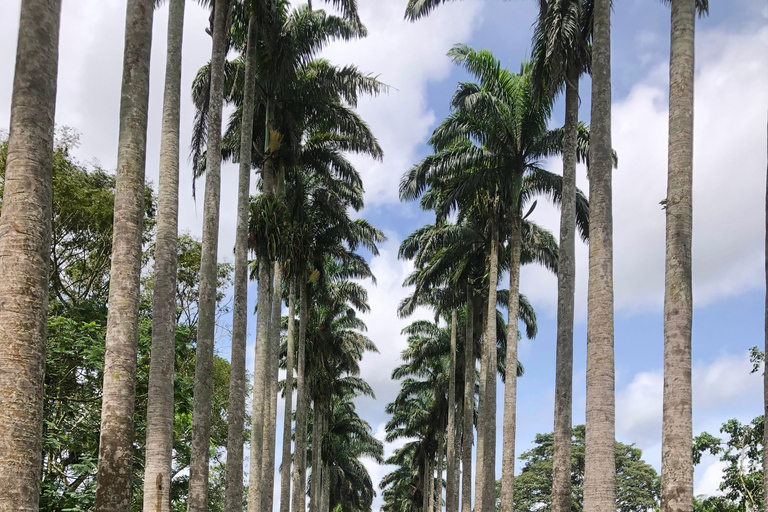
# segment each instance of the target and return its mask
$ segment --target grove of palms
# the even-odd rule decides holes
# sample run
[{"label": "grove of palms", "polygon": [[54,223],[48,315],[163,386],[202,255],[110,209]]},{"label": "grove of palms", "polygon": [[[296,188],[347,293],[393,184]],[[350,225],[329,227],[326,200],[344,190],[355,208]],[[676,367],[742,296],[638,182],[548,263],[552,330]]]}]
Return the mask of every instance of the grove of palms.
[{"label": "grove of palms", "polygon": [[[762,510],[768,477],[764,421],[725,423],[726,440],[694,432],[693,238],[695,23],[710,10],[707,0],[669,0],[670,31],[667,193],[662,202],[666,224],[663,316],[663,397],[658,475],[638,447],[617,440],[617,363],[615,344],[614,213],[626,207],[613,200],[613,178],[623,155],[614,150],[611,16],[623,5],[606,0],[538,0],[534,19],[508,21],[530,29],[530,51],[508,66],[509,57],[457,41],[443,51],[458,81],[410,166],[383,177],[370,174],[387,162],[388,134],[377,125],[371,106],[402,93],[385,75],[332,56],[370,36],[364,15],[374,0],[126,0],[119,104],[115,172],[73,157],[80,137],[56,122],[60,35],[67,33],[60,0],[11,0],[21,4],[8,132],[0,137],[0,511],[177,512],[371,512],[376,505],[385,512],[644,511]],[[529,360],[544,343],[554,347],[554,380],[547,415],[552,427],[521,448],[517,427],[542,411],[522,407]],[[381,277],[377,258],[395,253],[406,274],[396,310],[378,311],[373,290]],[[694,467],[706,453],[726,464],[721,497],[694,497]],[[399,185],[399,206],[411,213],[407,227],[384,225],[378,196],[365,190],[372,179]],[[207,16],[208,55],[199,69],[188,71],[185,39],[190,15]],[[403,28],[421,30],[447,0],[402,0]],[[541,293],[524,278],[528,270],[550,276],[557,298],[550,329],[536,299]],[[580,308],[586,317],[584,391],[574,385]],[[151,55],[161,31],[166,40],[163,81],[150,81]],[[374,328],[384,316],[404,324],[399,340],[381,340]],[[199,201],[198,238],[181,229],[187,201]],[[158,184],[147,180],[147,154],[159,132]],[[150,98],[155,83],[163,83],[160,125],[154,128]],[[559,233],[550,232],[536,215],[550,207],[558,209]],[[578,240],[586,246],[586,275],[577,277]],[[387,414],[379,426],[366,416],[373,406]],[[167,9],[167,28],[152,26],[159,10]],[[761,371],[766,353],[753,349],[755,371]],[[399,345],[399,360],[378,365]],[[575,409],[584,410],[585,423],[574,426]],[[586,283],[586,301],[575,292],[580,280]],[[184,197],[184,180],[192,184],[193,197]],[[235,243],[220,244],[231,231]]]}]

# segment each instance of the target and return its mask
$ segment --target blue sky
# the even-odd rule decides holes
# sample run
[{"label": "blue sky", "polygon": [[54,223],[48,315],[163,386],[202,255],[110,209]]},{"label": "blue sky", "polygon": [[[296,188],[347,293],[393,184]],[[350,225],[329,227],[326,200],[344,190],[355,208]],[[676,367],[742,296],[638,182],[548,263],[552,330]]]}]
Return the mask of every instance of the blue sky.
[{"label": "blue sky", "polygon": [[[694,204],[694,430],[715,432],[726,419],[750,420],[762,412],[761,378],[749,373],[748,348],[763,344],[766,110],[768,94],[768,8],[757,0],[712,0],[711,16],[697,22],[697,49]],[[360,110],[380,140],[386,154],[382,163],[356,157],[367,190],[365,216],[390,236],[372,265],[379,285],[369,288],[372,313],[366,316],[370,335],[382,353],[366,358],[362,370],[377,392],[378,401],[361,400],[360,411],[379,435],[383,435],[384,407],[399,387],[388,378],[406,341],[398,332],[409,321],[396,318],[395,306],[408,291],[400,286],[411,267],[395,257],[401,238],[431,218],[413,205],[398,202],[397,185],[401,174],[429,152],[425,141],[448,110],[448,102],[457,82],[467,77],[444,56],[452,44],[462,42],[492,50],[504,65],[515,71],[529,52],[535,1],[465,0],[444,5],[427,19],[411,24],[403,21],[405,0],[359,0],[361,16],[369,31],[368,39],[329,47],[323,54],[337,63],[354,63],[393,87],[387,95],[361,101]],[[663,325],[664,215],[658,204],[665,196],[669,30],[669,8],[655,0],[623,0],[616,3],[612,25],[613,139],[620,161],[614,176],[617,438],[643,448],[645,459],[659,469],[660,461]],[[110,170],[115,164],[125,2],[120,0],[83,0],[63,3],[57,124],[73,126],[83,134],[76,156],[84,162],[97,161]],[[524,268],[520,290],[530,298],[540,319],[537,340],[523,340],[520,355],[527,373],[519,382],[517,452],[525,451],[536,433],[551,431],[553,410],[556,279],[541,269]],[[155,16],[147,155],[147,178],[157,183],[167,7]],[[574,388],[574,422],[584,421],[586,318],[586,245],[577,246],[577,269]],[[210,57],[210,39],[204,32],[208,15],[194,2],[187,2],[183,63],[183,88],[187,90],[196,71]],[[8,126],[19,4],[15,1],[0,23],[0,125]],[[220,259],[231,261],[235,219],[236,167],[223,166]],[[189,167],[182,169],[180,229],[200,236],[203,205],[192,201]],[[696,493],[712,493],[719,483],[721,466],[707,457],[696,470]],[[557,234],[560,216],[554,208],[540,204],[532,218]],[[194,110],[186,93],[182,105],[182,156],[186,153]],[[589,121],[589,79],[581,79],[581,119]],[[255,317],[249,327],[249,369],[252,365]],[[562,104],[557,103],[551,125],[562,124]],[[223,336],[218,345],[219,354],[228,357],[229,341]],[[388,470],[368,464],[375,482]],[[577,183],[586,192],[588,185],[582,168]],[[561,163],[555,159],[546,166],[560,173]],[[251,300],[255,302],[256,284],[250,287]],[[499,412],[504,391],[499,387]]]}]

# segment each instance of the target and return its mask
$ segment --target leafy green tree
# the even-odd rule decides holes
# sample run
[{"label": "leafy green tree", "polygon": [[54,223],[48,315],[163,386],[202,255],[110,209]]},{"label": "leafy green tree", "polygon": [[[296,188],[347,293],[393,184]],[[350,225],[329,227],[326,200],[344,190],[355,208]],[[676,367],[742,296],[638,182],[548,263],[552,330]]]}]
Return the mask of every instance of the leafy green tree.
[{"label": "leafy green tree", "polygon": [[759,416],[747,424],[743,424],[736,419],[732,419],[723,424],[720,430],[724,437],[717,437],[705,432],[693,438],[693,463],[699,464],[704,454],[719,456],[719,460],[725,464],[719,489],[723,496],[699,497],[695,510],[702,512],[709,510],[727,510],[731,508],[755,512],[764,509],[763,466],[763,450],[764,416]]},{"label": "leafy green tree", "polygon": [[[619,512],[645,512],[658,509],[660,484],[656,471],[642,459],[642,451],[634,446],[615,442],[615,455],[617,491],[615,509]],[[514,503],[516,509],[522,512],[545,511],[551,510],[552,484],[552,469],[554,450],[554,437],[552,433],[536,435],[533,448],[520,455],[523,465],[521,473],[516,479]],[[571,459],[571,500],[570,511],[577,512],[584,510],[583,493],[585,462],[585,428],[583,424],[573,428]]]}]

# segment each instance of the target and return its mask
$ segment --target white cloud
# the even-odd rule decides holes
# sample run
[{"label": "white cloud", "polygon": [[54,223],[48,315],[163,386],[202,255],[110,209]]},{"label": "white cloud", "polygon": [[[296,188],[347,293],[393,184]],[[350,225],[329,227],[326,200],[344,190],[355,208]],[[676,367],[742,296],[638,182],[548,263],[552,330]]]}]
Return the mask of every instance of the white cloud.
[{"label": "white cloud", "polygon": [[[762,375],[751,373],[752,365],[747,354],[742,355],[724,355],[709,363],[694,364],[692,375],[695,431],[713,427],[710,423],[711,413],[725,406],[735,407],[746,402],[752,403],[762,386]],[[623,389],[617,390],[616,404],[617,438],[634,442],[645,448],[660,442],[662,417],[663,373],[660,369],[655,371],[637,373],[631,382]]]},{"label": "white cloud", "polygon": [[[768,90],[764,86],[768,78],[768,27],[755,32],[736,34],[710,30],[697,32],[698,47],[695,98],[693,275],[695,304],[701,306],[760,287],[763,278],[765,167],[765,106],[768,102]],[[645,80],[633,87],[629,95],[613,103],[613,142],[619,158],[619,167],[614,173],[614,276],[616,309],[628,313],[659,308],[663,302],[665,215],[659,204],[666,196],[668,110],[668,63],[662,63]],[[529,268],[524,271],[522,284],[525,291],[554,310],[556,303],[556,280],[541,269]],[[584,319],[585,313],[588,260],[586,247],[580,243],[577,249],[577,317]],[[552,207],[541,207],[533,214],[535,220],[557,233],[559,229],[559,213]],[[586,192],[588,188],[585,173],[580,171],[578,185]],[[556,160],[549,168],[559,172],[561,164]]]},{"label": "white cloud", "polygon": [[695,486],[694,495],[699,496],[703,495],[710,496],[723,494],[719,489],[719,488],[723,475],[723,470],[727,467],[727,463],[717,460],[712,460],[709,465],[705,466],[705,469],[701,470],[700,476]]},{"label": "white cloud", "polygon": [[403,20],[407,0],[364,1],[359,4],[360,15],[369,31],[368,37],[359,41],[333,44],[323,54],[336,63],[354,62],[362,71],[377,74],[379,79],[391,87],[390,93],[374,98],[366,98],[361,101],[359,110],[364,119],[369,123],[385,151],[385,161],[380,163],[360,158],[353,159],[363,174],[366,190],[366,203],[370,205],[398,201],[398,185],[400,177],[416,160],[416,150],[428,137],[435,122],[435,116],[427,105],[427,85],[444,80],[452,67],[446,53],[454,42],[466,40],[477,24],[482,2],[460,2],[448,4],[435,11],[432,16],[414,23],[408,23]]}]

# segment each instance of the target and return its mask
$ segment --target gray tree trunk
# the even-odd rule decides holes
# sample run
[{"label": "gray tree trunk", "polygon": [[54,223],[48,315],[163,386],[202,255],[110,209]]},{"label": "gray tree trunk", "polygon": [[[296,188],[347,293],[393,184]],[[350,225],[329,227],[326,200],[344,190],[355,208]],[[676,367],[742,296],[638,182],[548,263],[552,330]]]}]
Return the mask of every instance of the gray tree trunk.
[{"label": "gray tree trunk", "polygon": [[427,454],[425,457],[425,465],[423,487],[423,499],[422,508],[423,512],[431,512],[432,508],[433,496],[431,489],[433,480],[432,476],[433,472],[432,463],[432,458]]},{"label": "gray tree trunk", "polygon": [[436,458],[436,472],[433,489],[434,500],[434,504],[433,508],[434,512],[440,512],[442,507],[442,489],[444,460],[446,445],[445,440],[445,436],[442,431],[438,433],[438,446]]},{"label": "gray tree trunk", "polygon": [[453,484],[456,479],[458,468],[456,422],[456,381],[457,377],[456,373],[457,369],[457,317],[458,313],[456,308],[452,309],[451,324],[450,357],[448,403],[447,451],[447,467],[446,512],[458,512],[457,508],[459,488]]},{"label": "gray tree trunk", "polygon": [[266,400],[265,393],[265,385],[269,352],[269,329],[271,318],[270,265],[267,261],[259,260],[258,297],[257,337],[255,351],[254,380],[252,406],[252,412],[249,475],[248,512],[261,512],[260,505],[262,492],[261,477],[262,462],[260,455],[263,451],[263,436]]},{"label": "gray tree trunk", "polygon": [[594,28],[592,62],[592,100],[589,171],[590,226],[588,300],[585,476],[584,483],[584,509],[593,512],[615,512],[615,402],[613,264],[611,111],[610,29],[611,0],[594,0]]},{"label": "gray tree trunk", "polygon": [[291,478],[291,438],[293,383],[294,359],[295,345],[294,347],[295,327],[296,279],[292,278],[290,283],[288,317],[287,344],[286,371],[285,386],[284,390],[285,400],[283,427],[283,436],[280,495],[280,512],[290,512]]},{"label": "gray tree trunk", "polygon": [[515,217],[512,221],[511,232],[509,237],[510,257],[508,313],[506,341],[506,364],[503,429],[501,496],[500,505],[501,512],[512,512],[514,508],[514,479],[515,457],[516,413],[518,346],[519,285],[520,273],[521,231],[521,219]]},{"label": "gray tree trunk", "polygon": [[165,85],[161,139],[153,303],[152,341],[148,390],[146,456],[144,479],[143,510],[147,512],[170,512],[171,502],[170,491],[173,451],[175,330],[176,326],[176,295],[177,263],[180,118],[181,70],[182,44],[185,0],[170,0],[169,10]]},{"label": "gray tree trunk", "polygon": [[51,236],[54,121],[57,80],[61,0],[22,0],[14,78],[2,214],[0,218],[0,295],[0,330],[3,340],[0,344],[0,433],[0,512],[30,512],[38,510],[40,489],[45,361]]},{"label": "gray tree trunk", "polygon": [[321,493],[320,491],[322,483],[322,460],[321,456],[322,444],[322,416],[321,407],[316,398],[313,405],[313,421],[312,444],[312,465],[310,495],[310,512],[318,512],[322,510],[320,505]]},{"label": "gray tree trunk", "polygon": [[691,341],[693,306],[692,287],[692,212],[694,73],[694,50],[695,0],[673,0],[671,18],[670,90],[669,101],[668,180],[666,211],[666,255],[664,321],[664,390],[662,440],[661,512],[689,512],[693,510],[692,407],[691,362]]},{"label": "gray tree trunk", "polygon": [[[765,325],[765,353],[768,354],[768,170],[767,168],[766,203],[766,243],[765,260],[766,282],[766,302]],[[764,489],[768,489],[768,429],[764,428],[763,453]],[[764,381],[764,417],[768,417],[768,364],[764,363],[763,371]]]},{"label": "gray tree trunk", "polygon": [[220,206],[221,132],[224,74],[224,66],[227,48],[227,31],[230,0],[217,0],[214,5],[214,21],[211,66],[209,122],[207,148],[200,276],[194,392],[194,400],[189,487],[188,512],[204,512],[208,510],[209,464],[215,326],[217,274],[217,260]]},{"label": "gray tree trunk", "polygon": [[467,283],[466,310],[466,328],[464,351],[465,377],[462,436],[462,482],[461,497],[462,503],[461,512],[472,512],[472,454],[475,402],[476,360],[474,352],[474,316],[473,293],[471,285]]},{"label": "gray tree trunk", "polygon": [[143,221],[144,211],[146,137],[153,7],[153,0],[129,0],[127,6],[125,42],[114,212],[113,240],[104,369],[102,406],[95,510],[99,512],[128,511],[131,499],[132,447],[134,436],[135,381],[136,375]]},{"label": "gray tree trunk", "polygon": [[274,486],[276,447],[277,390],[279,375],[279,362],[282,300],[282,269],[279,262],[274,262],[273,267],[272,315],[270,325],[270,357],[268,361],[268,365],[266,388],[266,396],[268,396],[268,407],[264,427],[264,436],[262,456],[262,484],[264,490],[262,496],[262,511],[272,511],[274,496]]},{"label": "gray tree trunk", "polygon": [[564,140],[563,147],[563,179],[561,205],[560,238],[558,258],[558,293],[557,338],[554,427],[553,480],[552,485],[552,512],[570,512],[572,503],[571,492],[571,464],[573,361],[573,335],[575,279],[575,231],[576,209],[576,177],[579,93],[578,88],[578,71],[570,71],[566,80]]},{"label": "gray tree trunk", "polygon": [[[256,357],[254,375],[253,405],[251,443],[251,451],[249,481],[248,512],[259,512],[261,508],[263,489],[261,472],[262,462],[260,458],[252,455],[263,453],[264,446],[263,439],[265,424],[265,413],[269,409],[266,384],[266,380],[269,373],[269,360],[267,356],[268,352],[271,315],[271,295],[268,291],[272,283],[267,277],[274,262],[265,262],[264,277],[262,281],[262,271],[260,262],[258,293],[258,310],[265,312],[264,319],[260,313],[257,323]],[[262,166],[262,192],[267,198],[275,195],[275,182],[274,161],[270,154],[270,135],[273,129],[274,119],[274,108],[271,99],[267,97],[266,102],[265,137],[264,147],[266,158]],[[267,259],[268,255],[259,255],[260,261]]]},{"label": "gray tree trunk", "polygon": [[225,512],[242,512],[243,492],[243,462],[245,407],[246,359],[248,307],[247,302],[248,276],[248,230],[250,179],[252,158],[253,123],[255,104],[255,76],[258,38],[256,14],[251,10],[249,17],[246,52],[246,61],[243,98],[238,189],[237,220],[236,229],[232,339],[228,419]]},{"label": "gray tree trunk", "polygon": [[299,300],[300,304],[299,313],[299,328],[297,352],[297,396],[295,438],[293,480],[292,512],[304,512],[306,505],[306,480],[307,426],[308,398],[306,388],[305,364],[306,330],[308,315],[308,292],[305,278],[301,278],[299,286]]},{"label": "gray tree trunk", "polygon": [[483,353],[481,365],[481,387],[478,426],[476,493],[475,508],[477,512],[493,512],[495,508],[495,465],[496,409],[496,364],[497,360],[496,327],[496,316],[498,269],[498,226],[492,220],[489,260],[488,300],[485,315],[483,342]]}]

